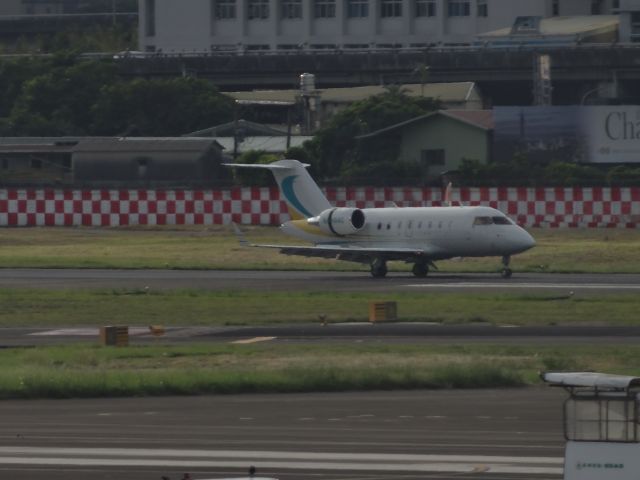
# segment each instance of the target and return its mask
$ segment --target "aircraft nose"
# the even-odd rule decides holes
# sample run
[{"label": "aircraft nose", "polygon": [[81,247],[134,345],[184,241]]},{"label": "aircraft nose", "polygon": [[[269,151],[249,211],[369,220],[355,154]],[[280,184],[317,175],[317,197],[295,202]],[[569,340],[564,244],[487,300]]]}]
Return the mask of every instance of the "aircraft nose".
[{"label": "aircraft nose", "polygon": [[527,232],[523,229],[521,229],[521,234],[519,240],[520,245],[521,247],[521,251],[525,251],[532,248],[536,245],[535,239]]}]

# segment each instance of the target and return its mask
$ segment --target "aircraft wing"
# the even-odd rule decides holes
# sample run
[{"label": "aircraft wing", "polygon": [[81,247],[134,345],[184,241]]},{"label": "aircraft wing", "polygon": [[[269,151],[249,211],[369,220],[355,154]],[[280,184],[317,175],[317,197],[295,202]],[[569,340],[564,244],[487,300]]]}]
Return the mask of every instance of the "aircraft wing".
[{"label": "aircraft wing", "polygon": [[288,255],[293,255],[309,257],[315,257],[344,260],[363,263],[369,263],[371,259],[376,257],[388,260],[413,260],[423,258],[432,258],[428,251],[408,248],[394,248],[366,247],[342,245],[322,245],[310,246],[288,245],[250,244],[246,246],[265,248],[279,249],[280,253]]},{"label": "aircraft wing", "polygon": [[254,244],[247,241],[239,227],[233,222],[233,228],[241,246],[263,248],[277,249],[283,254],[290,255],[336,259],[364,263],[369,263],[374,258],[381,258],[387,261],[397,260],[402,261],[415,261],[421,259],[432,260],[450,258],[435,246],[425,245],[423,249],[396,247],[363,247],[358,245],[340,244],[318,244],[314,246],[269,244]]}]

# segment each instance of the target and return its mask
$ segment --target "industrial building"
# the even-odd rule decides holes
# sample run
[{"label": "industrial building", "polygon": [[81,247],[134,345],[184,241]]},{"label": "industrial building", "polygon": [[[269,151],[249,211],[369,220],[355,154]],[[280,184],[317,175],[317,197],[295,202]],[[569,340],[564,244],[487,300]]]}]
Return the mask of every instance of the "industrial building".
[{"label": "industrial building", "polygon": [[220,182],[228,170],[221,167],[224,147],[213,138],[193,138],[187,137],[165,138],[103,137],[2,137],[0,141],[0,182],[4,185],[77,185],[126,187],[131,186],[143,186],[154,187],[192,185],[212,185]]},{"label": "industrial building", "polygon": [[201,53],[215,51],[291,51],[327,49],[418,48],[436,45],[470,45],[477,34],[511,26],[517,16],[541,17],[615,14],[622,11],[630,19],[640,11],[640,3],[636,0],[349,0],[203,0],[184,2],[169,0],[139,0],[139,29],[140,49],[144,51],[170,53]]}]

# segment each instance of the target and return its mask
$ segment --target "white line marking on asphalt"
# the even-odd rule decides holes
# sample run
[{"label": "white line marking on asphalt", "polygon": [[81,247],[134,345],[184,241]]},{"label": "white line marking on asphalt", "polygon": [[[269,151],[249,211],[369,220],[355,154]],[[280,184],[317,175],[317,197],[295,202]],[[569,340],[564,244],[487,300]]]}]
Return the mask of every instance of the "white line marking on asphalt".
[{"label": "white line marking on asphalt", "polygon": [[616,290],[640,290],[640,285],[616,284],[573,284],[529,283],[443,283],[441,284],[407,284],[406,287],[423,288],[450,288],[454,289],[483,288],[539,289],[593,289]]},{"label": "white line marking on asphalt", "polygon": [[[42,331],[27,334],[33,336],[76,336],[89,337],[91,336],[98,337],[100,332],[100,328],[85,327],[87,328],[66,328]],[[150,334],[148,327],[129,327],[128,332],[130,336],[144,336]]]},{"label": "white line marking on asphalt", "polygon": [[238,340],[230,342],[230,343],[235,344],[249,344],[262,342],[269,341],[276,339],[278,337],[256,337],[242,340]]},{"label": "white line marking on asphalt", "polygon": [[485,472],[519,474],[562,475],[563,457],[531,457],[464,455],[428,455],[406,454],[286,452],[262,451],[198,450],[152,449],[25,447],[0,447],[0,465],[100,466],[125,466],[202,468],[221,467],[244,468],[249,461],[263,468],[286,469],[378,471],[448,472],[469,473]]}]

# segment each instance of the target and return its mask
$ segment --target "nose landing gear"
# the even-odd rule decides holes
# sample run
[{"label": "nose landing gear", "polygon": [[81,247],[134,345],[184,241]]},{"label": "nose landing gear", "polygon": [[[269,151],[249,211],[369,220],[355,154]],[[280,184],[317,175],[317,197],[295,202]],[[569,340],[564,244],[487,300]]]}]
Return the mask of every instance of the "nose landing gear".
[{"label": "nose landing gear", "polygon": [[501,277],[504,278],[509,278],[511,277],[513,272],[512,271],[509,267],[510,261],[510,256],[503,256],[502,259],[503,268],[501,271]]}]

